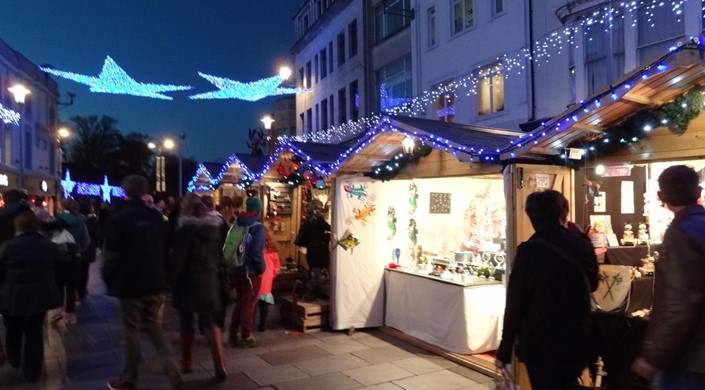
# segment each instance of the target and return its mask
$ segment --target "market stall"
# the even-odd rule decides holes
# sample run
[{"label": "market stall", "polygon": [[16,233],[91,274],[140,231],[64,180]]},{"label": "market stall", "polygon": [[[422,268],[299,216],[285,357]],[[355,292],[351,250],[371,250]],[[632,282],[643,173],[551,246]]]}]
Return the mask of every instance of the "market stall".
[{"label": "market stall", "polygon": [[333,228],[335,247],[333,254],[331,324],[334,330],[387,325],[434,345],[456,353],[479,353],[495,349],[499,342],[504,301],[504,288],[501,281],[506,262],[506,217],[504,183],[499,165],[493,163],[496,156],[489,152],[517,137],[514,132],[413,118],[389,117],[341,156],[341,160],[330,165],[330,169],[336,172]]}]

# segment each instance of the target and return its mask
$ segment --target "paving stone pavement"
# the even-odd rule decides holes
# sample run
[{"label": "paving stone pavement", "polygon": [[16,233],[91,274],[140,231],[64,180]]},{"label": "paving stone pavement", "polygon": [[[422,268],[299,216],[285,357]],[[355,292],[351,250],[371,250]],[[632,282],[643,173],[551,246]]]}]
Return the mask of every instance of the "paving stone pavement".
[{"label": "paving stone pavement", "polygon": [[[280,325],[277,310],[272,309],[266,332],[257,332],[258,347],[249,349],[225,348],[228,379],[224,384],[212,383],[213,365],[204,338],[197,337],[195,352],[196,367],[193,374],[184,375],[187,389],[213,389],[340,390],[350,389],[405,390],[478,390],[490,388],[491,378],[446,360],[375,329],[357,331],[352,336],[339,332],[325,331],[318,333],[302,334]],[[100,259],[92,264],[88,298],[77,310],[78,324],[68,327],[65,332],[49,327],[46,332],[46,377],[41,383],[30,386],[23,382],[20,372],[6,364],[0,368],[0,389],[106,389],[106,381],[119,375],[122,363],[121,346],[122,334],[119,321],[119,309],[116,300],[106,295],[100,276]],[[143,337],[139,389],[168,389],[166,378],[162,375],[152,345]],[[165,311],[165,329],[176,360],[179,353],[178,317],[169,305]]]}]

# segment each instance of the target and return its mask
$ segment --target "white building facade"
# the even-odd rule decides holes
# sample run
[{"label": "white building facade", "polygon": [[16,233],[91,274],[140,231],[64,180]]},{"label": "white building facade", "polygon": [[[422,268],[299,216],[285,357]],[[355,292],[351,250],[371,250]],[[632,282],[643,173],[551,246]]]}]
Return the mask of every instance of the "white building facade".
[{"label": "white building facade", "polygon": [[302,134],[316,132],[356,119],[369,111],[365,101],[360,94],[361,88],[367,84],[363,51],[363,28],[362,28],[364,1],[358,0],[305,0],[294,15],[296,41],[292,49],[294,60],[294,73],[297,78],[297,87],[312,90],[306,93],[300,93],[296,95],[297,133]]},{"label": "white building facade", "polygon": [[[57,148],[57,103],[59,94],[56,82],[25,57],[8,46],[4,41],[0,40],[0,102],[5,107],[15,110],[21,114],[20,126],[13,124],[0,124],[0,191],[11,188],[22,189],[31,195],[46,197],[56,196],[59,177],[59,154]],[[23,107],[18,107],[8,88],[20,82],[31,91]],[[19,180],[20,170],[23,175],[23,188],[19,188]],[[21,155],[24,161],[19,161]]]}]

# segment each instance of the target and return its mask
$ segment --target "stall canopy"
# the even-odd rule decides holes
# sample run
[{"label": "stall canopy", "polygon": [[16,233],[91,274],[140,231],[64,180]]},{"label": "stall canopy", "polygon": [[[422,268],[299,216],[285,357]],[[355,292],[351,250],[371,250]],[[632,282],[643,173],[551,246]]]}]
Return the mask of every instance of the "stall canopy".
[{"label": "stall canopy", "polygon": [[[696,40],[689,43],[676,45],[670,48],[668,53],[656,58],[646,65],[636,69],[606,88],[564,111],[534,130],[502,149],[501,160],[508,160],[519,157],[555,155],[563,155],[569,147],[582,148],[584,153],[594,153],[606,158],[605,150],[609,149],[611,153],[619,149],[626,150],[635,157],[632,161],[668,158],[664,153],[660,155],[644,146],[643,139],[656,137],[670,132],[682,134],[686,129],[673,129],[677,124],[668,118],[678,118],[679,113],[660,114],[674,108],[664,108],[663,105],[681,98],[677,110],[696,110],[695,115],[702,109],[702,98],[697,107],[689,106],[685,96],[692,92],[692,88],[705,83],[705,65],[701,59],[704,46]],[[615,127],[631,116],[641,112],[643,119],[637,128],[616,131]],[[702,155],[705,151],[705,145],[696,146],[692,143],[683,145],[683,149],[691,149],[690,154]],[[643,109],[656,109],[648,113]],[[701,124],[705,122],[699,118]]]}]

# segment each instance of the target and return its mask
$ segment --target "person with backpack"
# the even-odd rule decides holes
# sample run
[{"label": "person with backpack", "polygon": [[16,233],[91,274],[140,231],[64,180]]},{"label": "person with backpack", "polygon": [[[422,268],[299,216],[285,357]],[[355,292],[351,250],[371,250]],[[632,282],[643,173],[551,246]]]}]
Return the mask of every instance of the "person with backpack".
[{"label": "person with backpack", "polygon": [[239,214],[236,223],[230,231],[224,246],[224,255],[231,265],[231,283],[237,294],[235,307],[232,313],[229,335],[229,345],[234,346],[255,348],[257,344],[253,334],[253,317],[263,274],[266,268],[264,257],[264,227],[258,219],[263,207],[261,199],[254,197],[249,197],[246,201],[246,211]]}]

